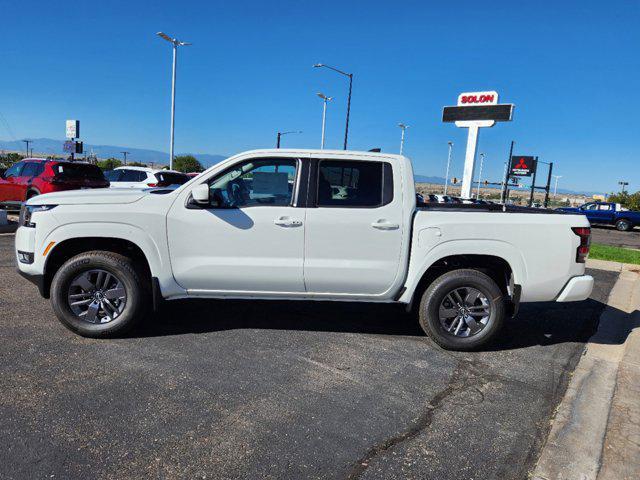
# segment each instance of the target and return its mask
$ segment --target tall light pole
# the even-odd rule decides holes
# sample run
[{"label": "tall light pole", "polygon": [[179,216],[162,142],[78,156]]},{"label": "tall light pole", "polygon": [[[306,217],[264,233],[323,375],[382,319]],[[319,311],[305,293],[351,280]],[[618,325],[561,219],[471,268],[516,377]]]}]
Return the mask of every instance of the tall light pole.
[{"label": "tall light pole", "polygon": [[334,71],[349,78],[349,89],[347,101],[346,122],[345,130],[344,145],[343,149],[346,150],[348,141],[349,120],[350,114],[350,108],[352,89],[353,74],[345,72],[336,68],[320,63],[314,65],[314,68],[320,68],[324,67]]},{"label": "tall light pole", "polygon": [[169,36],[162,32],[157,32],[157,35],[169,42],[173,45],[172,83],[171,104],[171,115],[170,138],[169,168],[172,169],[174,154],[174,134],[175,112],[175,102],[176,80],[177,56],[177,46],[188,46],[192,43],[183,42]]},{"label": "tall light pole", "polygon": [[479,200],[480,190],[481,179],[482,175],[483,163],[485,155],[486,154],[482,153],[480,155],[480,165],[478,181],[477,187],[476,200]]},{"label": "tall light pole", "polygon": [[33,140],[25,139],[21,141],[26,144],[26,157],[29,157],[29,145],[32,141]]},{"label": "tall light pole", "polygon": [[325,137],[326,117],[327,103],[333,99],[333,97],[328,97],[322,93],[317,93],[317,96],[323,99],[323,107],[322,124],[321,147],[321,149],[324,149],[325,143]]},{"label": "tall light pole", "polygon": [[409,126],[405,124],[401,123],[398,124],[402,131],[401,136],[400,149],[399,154],[401,155],[403,154],[403,150],[405,137],[405,132],[408,127],[409,129]]},{"label": "tall light pole", "polygon": [[447,189],[448,185],[449,177],[450,164],[452,156],[452,152],[453,142],[449,141],[448,144],[448,158],[447,163],[445,180],[444,195],[447,195]]},{"label": "tall light pole", "polygon": [[622,193],[625,193],[625,187],[628,186],[629,183],[626,181],[619,181],[618,184],[621,185],[622,189]]},{"label": "tall light pole", "polygon": [[301,131],[288,131],[286,132],[277,132],[277,139],[276,148],[280,149],[281,140],[281,136],[288,134],[300,134],[303,132]]},{"label": "tall light pole", "polygon": [[557,192],[558,180],[563,177],[562,176],[556,175],[551,175],[555,178],[554,193],[554,199],[555,199],[557,195]]},{"label": "tall light pole", "polygon": [[124,161],[124,165],[127,165],[127,155],[131,152],[125,151],[121,151],[123,152],[119,152],[123,154]]}]

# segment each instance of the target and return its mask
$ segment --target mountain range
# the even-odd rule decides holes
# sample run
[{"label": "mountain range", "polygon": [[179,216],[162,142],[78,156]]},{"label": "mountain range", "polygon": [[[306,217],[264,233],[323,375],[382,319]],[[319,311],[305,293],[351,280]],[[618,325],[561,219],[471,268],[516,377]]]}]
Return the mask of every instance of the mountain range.
[{"label": "mountain range", "polygon": [[[93,152],[98,158],[115,158],[122,159],[124,151],[128,152],[127,157],[128,161],[134,161],[147,164],[166,165],[168,153],[156,150],[136,148],[121,146],[85,144],[83,149],[89,153]],[[34,152],[34,156],[44,156],[53,154],[64,155],[63,146],[64,140],[58,140],[47,138],[36,138],[30,140],[30,148]],[[194,155],[204,167],[209,167],[225,159],[228,155],[182,152],[175,155]],[[25,143],[20,140],[0,140],[0,154],[3,150],[25,152]],[[444,185],[445,181],[444,177],[415,174],[415,181],[419,183],[427,183]],[[563,189],[558,189],[558,193],[592,195],[599,192],[575,191]]]}]

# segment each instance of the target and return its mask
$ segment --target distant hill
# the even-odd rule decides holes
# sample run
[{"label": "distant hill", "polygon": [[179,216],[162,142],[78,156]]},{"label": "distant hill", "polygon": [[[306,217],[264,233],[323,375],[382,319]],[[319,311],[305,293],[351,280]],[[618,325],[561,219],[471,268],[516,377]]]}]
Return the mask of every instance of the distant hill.
[{"label": "distant hill", "polygon": [[[92,151],[100,158],[107,158],[112,157],[120,159],[123,157],[122,152],[128,151],[127,160],[145,163],[154,163],[159,165],[168,163],[168,153],[156,150],[135,148],[123,146],[103,145],[99,145],[84,143],[84,150],[89,153]],[[47,138],[36,138],[31,141],[30,146],[33,150],[34,154],[47,155],[53,154],[60,155],[64,155],[63,146],[64,139],[58,140]],[[228,157],[224,155],[195,153],[176,153],[176,155],[193,154],[206,168],[215,164]],[[0,140],[0,150],[5,150],[25,152],[25,145],[21,140],[14,141]]]}]

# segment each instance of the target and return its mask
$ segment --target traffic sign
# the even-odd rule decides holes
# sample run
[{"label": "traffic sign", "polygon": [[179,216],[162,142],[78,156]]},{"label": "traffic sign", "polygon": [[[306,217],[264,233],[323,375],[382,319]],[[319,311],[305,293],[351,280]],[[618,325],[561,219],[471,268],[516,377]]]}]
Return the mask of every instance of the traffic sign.
[{"label": "traffic sign", "polygon": [[537,162],[533,156],[525,156],[515,155],[511,157],[510,174],[512,176],[529,177],[533,175],[536,171],[537,166]]}]

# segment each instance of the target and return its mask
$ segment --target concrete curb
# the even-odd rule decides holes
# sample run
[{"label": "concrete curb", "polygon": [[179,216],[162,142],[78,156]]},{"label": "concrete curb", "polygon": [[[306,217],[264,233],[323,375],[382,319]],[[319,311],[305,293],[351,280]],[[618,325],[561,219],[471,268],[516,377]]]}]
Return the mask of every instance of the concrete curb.
[{"label": "concrete curb", "polygon": [[640,405],[637,399],[640,391],[640,266],[590,260],[587,267],[618,271],[620,275],[610,294],[606,307],[600,318],[598,330],[589,341],[582,357],[574,372],[566,393],[558,409],[549,435],[533,473],[533,478],[537,480],[588,480],[640,478]]}]

